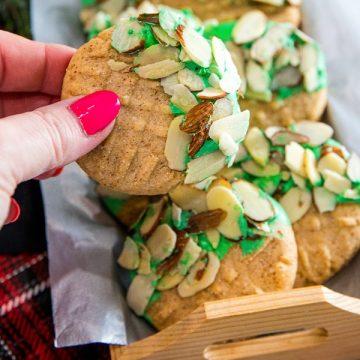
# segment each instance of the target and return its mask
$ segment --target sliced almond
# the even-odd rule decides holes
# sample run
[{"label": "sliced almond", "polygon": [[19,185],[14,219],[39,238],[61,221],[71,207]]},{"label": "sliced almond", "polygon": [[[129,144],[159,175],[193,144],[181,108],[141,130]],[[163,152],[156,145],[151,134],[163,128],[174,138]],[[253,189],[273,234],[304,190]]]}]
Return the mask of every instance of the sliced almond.
[{"label": "sliced almond", "polygon": [[239,146],[227,132],[222,132],[219,139],[219,148],[222,153],[226,156],[232,156],[236,154]]},{"label": "sliced almond", "polygon": [[169,290],[175,287],[183,280],[185,276],[176,271],[177,272],[171,273],[166,273],[159,281],[156,288],[157,290],[162,291]]},{"label": "sliced almond", "polygon": [[155,289],[155,285],[157,277],[154,273],[149,275],[137,275],[133,280],[129,287],[126,300],[130,308],[139,316],[143,315],[149,302],[149,300]]},{"label": "sliced almond", "polygon": [[178,84],[178,85],[173,86],[173,89],[174,93],[170,101],[181,109],[186,112],[190,111],[193,107],[197,105],[198,103],[195,96],[193,95],[187,87],[182,84]]},{"label": "sliced almond", "polygon": [[201,77],[199,76],[194,72],[186,68],[181,70],[178,73],[178,78],[180,83],[185,85],[186,86],[192,91],[200,91],[204,89],[205,87],[204,83]]},{"label": "sliced almond", "polygon": [[330,170],[335,172],[341,175],[344,175],[346,171],[347,165],[346,161],[341,157],[334,152],[331,152],[321,157],[321,158],[318,163],[317,170],[322,174],[324,174],[324,170]]},{"label": "sliced almond", "polygon": [[233,106],[231,102],[231,101],[226,98],[224,98],[215,101],[213,111],[211,118],[212,122],[229,116],[233,114]]},{"label": "sliced almond", "polygon": [[146,275],[151,274],[151,255],[149,251],[146,246],[141,244],[140,247],[140,261],[139,265],[138,270],[137,269],[138,274]]},{"label": "sliced almond", "polygon": [[206,231],[206,235],[208,240],[214,249],[215,249],[218,247],[220,240],[220,234],[218,230],[214,229],[211,229]]},{"label": "sliced almond", "polygon": [[182,171],[186,169],[185,161],[186,151],[191,141],[191,136],[180,130],[180,126],[183,122],[183,116],[178,116],[171,122],[168,131],[166,143],[164,153],[166,158],[168,162],[169,167],[174,170]]},{"label": "sliced almond", "polygon": [[273,145],[278,146],[283,146],[288,144],[292,142],[295,142],[299,144],[304,144],[309,142],[310,141],[308,137],[304,135],[288,130],[281,130],[277,132],[271,137],[271,141]]},{"label": "sliced almond", "polygon": [[259,165],[264,166],[268,163],[270,154],[270,145],[264,134],[260,129],[256,127],[252,127],[247,134],[245,139],[244,144],[247,150],[251,156]]},{"label": "sliced almond", "polygon": [[147,23],[153,25],[159,25],[159,15],[157,12],[151,13],[144,13],[140,12],[140,14],[137,18],[138,21],[141,22]]},{"label": "sliced almond", "polygon": [[234,192],[240,201],[243,207],[245,215],[247,216],[255,221],[262,222],[267,221],[272,218],[275,214],[274,208],[271,203],[261,190],[249,183],[243,180],[239,180],[231,184]]},{"label": "sliced almond", "polygon": [[180,61],[185,62],[192,61],[192,59],[191,59],[183,48],[181,48],[179,57]]},{"label": "sliced almond", "polygon": [[205,192],[188,185],[180,185],[169,193],[170,198],[180,207],[184,210],[190,210],[198,213],[207,211],[206,193]]},{"label": "sliced almond", "polygon": [[320,122],[309,121],[303,120],[305,121],[296,122],[294,125],[294,131],[295,131],[306,136],[310,139],[309,145],[314,146],[318,146],[324,143],[328,140],[333,136],[333,129],[328,125],[324,123]]},{"label": "sliced almond", "polygon": [[326,188],[322,187],[317,187],[313,189],[314,202],[317,208],[320,213],[329,212],[334,210],[336,206],[336,195],[332,192],[328,191]]},{"label": "sliced almond", "polygon": [[223,98],[228,95],[227,94],[226,92],[220,89],[214,88],[209,87],[198,93],[197,96],[198,98],[203,99],[214,100]]},{"label": "sliced almond", "polygon": [[172,60],[177,62],[179,58],[179,49],[172,47],[166,47],[159,44],[155,44],[142,51],[134,60],[134,64],[137,65],[142,66],[157,63],[166,60]]},{"label": "sliced almond", "polygon": [[114,30],[112,34],[112,40],[111,45],[120,53],[130,53],[134,52],[143,48],[145,44],[145,40],[142,38],[142,34],[143,26],[135,20],[128,19],[124,18],[120,18],[117,25]]},{"label": "sliced almond", "polygon": [[221,170],[221,171],[217,173],[217,175],[222,177],[229,181],[229,182],[233,182],[233,181],[241,178],[244,173],[242,169],[233,167],[231,168],[226,167]]},{"label": "sliced almond", "polygon": [[346,191],[346,190],[351,189],[351,181],[345,177],[333,171],[329,170],[325,170],[324,169],[323,174],[325,178],[324,187],[328,190],[336,194],[341,194]]},{"label": "sliced almond", "polygon": [[175,248],[176,240],[176,234],[171,228],[168,224],[162,224],[157,227],[146,243],[146,245],[151,254],[152,258],[157,261],[161,261],[165,259],[172,254]]},{"label": "sliced almond", "polygon": [[235,160],[234,162],[237,163],[244,160],[248,155],[248,154],[244,145],[240,143],[238,151],[236,155]]},{"label": "sliced almond", "polygon": [[219,226],[226,216],[226,211],[219,208],[217,209],[212,209],[205,212],[193,215],[190,217],[186,231],[189,233],[198,233],[206,231],[206,230],[215,228]]},{"label": "sliced almond", "polygon": [[210,190],[214,187],[218,186],[222,186],[227,188],[231,190],[232,188],[232,187],[229,181],[224,178],[220,177],[221,178],[218,178],[212,183],[210,188],[208,189]]},{"label": "sliced almond", "polygon": [[305,177],[306,175],[304,167],[304,157],[305,151],[303,147],[295,142],[291,142],[290,144],[286,145],[285,150],[285,165],[293,172],[301,176]]},{"label": "sliced almond", "polygon": [[152,29],[153,33],[155,37],[159,42],[161,44],[165,46],[170,46],[175,47],[179,45],[179,42],[175,39],[171,37],[159,26],[153,26]]},{"label": "sliced almond", "polygon": [[269,38],[265,37],[261,37],[255,41],[250,50],[250,54],[252,59],[262,64],[266,63],[272,60],[274,56],[278,49],[278,48]]},{"label": "sliced almond", "polygon": [[272,42],[276,49],[276,52],[283,48],[284,44],[284,43],[294,30],[294,25],[290,23],[280,22],[279,22],[274,24],[274,25],[270,27],[265,36],[270,42]]},{"label": "sliced almond", "polygon": [[270,87],[271,81],[270,77],[267,71],[266,71],[259,65],[255,62],[250,60],[247,64],[246,69],[246,77],[248,85],[254,92],[263,93],[267,91]]},{"label": "sliced almond", "polygon": [[241,83],[239,91],[242,94],[244,94],[246,90],[246,85],[245,64],[245,57],[243,51],[240,47],[236,45],[232,42],[229,42],[225,44],[230,54],[233,62],[236,68],[241,80]]},{"label": "sliced almond", "polygon": [[163,78],[173,74],[184,68],[184,64],[173,60],[164,60],[159,62],[142,66],[136,67],[135,71],[141,78],[150,79],[154,80]]},{"label": "sliced almond", "polygon": [[141,219],[145,212],[148,206],[149,202],[148,197],[142,196],[131,196],[125,203],[120,210],[116,215],[120,222],[129,228],[133,227]]},{"label": "sliced almond", "polygon": [[[295,29],[294,34],[305,43],[314,43],[314,40],[309,36],[302,31],[298,29]],[[299,2],[302,0],[290,0],[293,2]],[[290,1],[289,2],[290,4]]]},{"label": "sliced almond", "polygon": [[347,175],[352,182],[360,182],[360,160],[359,156],[355,153],[351,153],[350,159],[349,159],[347,167]]},{"label": "sliced almond", "polygon": [[225,50],[226,48],[224,44],[218,37],[214,36],[211,40],[211,44],[213,56],[219,72],[222,74],[225,72],[226,68]]},{"label": "sliced almond", "polygon": [[171,209],[172,219],[175,224],[179,223],[181,221],[182,209],[175,203],[173,203]]},{"label": "sliced almond", "polygon": [[309,43],[311,44],[306,44],[300,48],[300,56],[301,60],[300,67],[300,71],[304,74],[306,74],[309,70],[314,69],[316,69],[318,65],[318,51],[314,44]]},{"label": "sliced almond", "polygon": [[139,266],[140,259],[139,254],[139,250],[138,246],[134,240],[129,236],[125,239],[122,251],[117,261],[120,266],[126,269],[130,270],[134,270],[138,268]]},{"label": "sliced almond", "polygon": [[165,198],[161,198],[158,202],[150,204],[149,208],[145,216],[145,217],[144,221],[140,228],[140,233],[142,236],[146,236],[152,233],[155,229],[160,220],[165,202]]},{"label": "sliced almond", "polygon": [[[241,85],[241,81],[236,69],[233,64],[231,59],[230,58],[231,64],[234,67],[231,72],[231,70],[226,70],[224,74],[222,76],[219,82],[219,87],[224,91],[227,93],[233,93],[238,91]],[[230,67],[228,63],[227,65],[227,69],[231,68]],[[226,48],[225,51],[227,51]]]},{"label": "sliced almond", "polygon": [[162,29],[171,37],[176,39],[177,37],[176,30],[179,24],[183,24],[186,22],[185,17],[185,15],[179,10],[174,9],[166,6],[162,6],[160,7],[159,16],[159,22]]},{"label": "sliced almond", "polygon": [[160,83],[163,88],[165,93],[171,96],[174,95],[174,86],[179,84],[177,73],[176,73],[161,79]]},{"label": "sliced almond", "polygon": [[273,90],[277,90],[282,87],[294,87],[300,84],[302,76],[299,70],[295,67],[291,66],[287,66],[275,74],[271,84],[271,89]]},{"label": "sliced almond", "polygon": [[289,218],[291,223],[295,223],[303,217],[309,209],[311,205],[312,199],[311,192],[304,190],[300,189],[296,187],[291,189],[280,199],[280,203],[283,207]]},{"label": "sliced almond", "polygon": [[231,135],[231,136],[236,143],[243,140],[245,136],[248,129],[249,124],[250,114],[248,110],[220,119],[212,123],[210,127],[209,134],[210,138],[214,140],[215,142],[219,142],[221,134],[224,132],[226,132]]},{"label": "sliced almond", "polygon": [[177,37],[184,49],[188,55],[194,62],[202,67],[207,68],[210,66],[212,59],[212,54],[211,47],[208,41],[201,35],[190,27],[186,27],[182,25],[179,25],[176,30]]},{"label": "sliced almond", "polygon": [[309,92],[313,92],[317,90],[319,86],[319,82],[318,73],[316,68],[313,68],[304,73],[304,86],[306,91]]},{"label": "sliced almond", "polygon": [[[177,265],[178,270],[182,275],[186,275],[191,267],[199,258],[201,254],[202,250],[192,238],[190,238],[187,242],[182,252],[182,254]],[[212,230],[207,230],[210,231]]]},{"label": "sliced almond", "polygon": [[180,128],[182,131],[190,134],[199,132],[208,122],[213,112],[213,104],[209,101],[204,101],[195,105],[185,116],[185,120],[180,124]]},{"label": "sliced almond", "polygon": [[279,165],[273,162],[269,162],[265,167],[258,165],[255,161],[251,160],[247,160],[241,164],[242,169],[246,172],[254,176],[259,177],[267,177],[274,176],[280,173],[280,169],[281,170]]},{"label": "sliced almond", "polygon": [[264,131],[265,134],[268,139],[271,140],[274,135],[278,132],[282,131],[286,131],[286,129],[282,127],[276,126],[269,126],[271,127],[267,127]]},{"label": "sliced almond", "polygon": [[321,177],[317,169],[316,164],[316,159],[314,153],[309,149],[305,149],[304,160],[304,165],[306,176],[310,181],[312,185],[317,186],[321,181]]},{"label": "sliced almond", "polygon": [[285,0],[253,0],[253,1],[267,4],[275,6],[283,6],[285,2]]},{"label": "sliced almond", "polygon": [[111,70],[114,71],[121,71],[127,68],[129,68],[129,64],[127,64],[123,62],[119,61],[116,61],[112,59],[110,59],[107,63]]},{"label": "sliced almond", "polygon": [[192,160],[188,163],[188,169],[187,174],[185,180],[185,184],[190,184],[197,183],[212,175],[216,174],[219,171],[225,166],[225,156],[219,151],[217,151],[197,158]]},{"label": "sliced almond", "polygon": [[347,189],[342,195],[343,197],[348,199],[359,200],[360,198],[359,190],[357,189]]},{"label": "sliced almond", "polygon": [[210,210],[215,209],[221,209],[225,211],[227,215],[217,228],[218,231],[230,239],[238,240],[241,235],[240,227],[238,221],[243,212],[240,202],[236,196],[231,190],[226,187],[222,186],[216,186],[211,189],[207,194],[207,205]]},{"label": "sliced almond", "polygon": [[296,186],[303,190],[305,190],[307,188],[306,185],[306,179],[299,175],[295,173],[291,172],[291,176]]},{"label": "sliced almond", "polygon": [[205,190],[211,185],[213,181],[217,179],[217,177],[215,176],[211,176],[198,183],[191,185],[194,187],[201,190]]},{"label": "sliced almond", "polygon": [[287,0],[287,2],[291,5],[295,6],[299,6],[301,5],[303,1],[301,0]]},{"label": "sliced almond", "polygon": [[[194,265],[187,276],[179,285],[177,289],[179,295],[183,298],[190,297],[203,290],[210,286],[215,280],[220,267],[220,261],[214,253],[211,252],[206,254],[206,259],[199,259]],[[201,276],[198,275],[201,274]]]},{"label": "sliced almond", "polygon": [[209,75],[208,81],[211,86],[211,87],[216,88],[220,88],[220,80],[219,76],[213,73],[211,73],[210,77]]},{"label": "sliced almond", "polygon": [[263,12],[256,10],[247,13],[240,18],[236,23],[232,33],[232,37],[235,43],[239,44],[243,44],[254,40],[260,37],[266,30],[267,18]]}]

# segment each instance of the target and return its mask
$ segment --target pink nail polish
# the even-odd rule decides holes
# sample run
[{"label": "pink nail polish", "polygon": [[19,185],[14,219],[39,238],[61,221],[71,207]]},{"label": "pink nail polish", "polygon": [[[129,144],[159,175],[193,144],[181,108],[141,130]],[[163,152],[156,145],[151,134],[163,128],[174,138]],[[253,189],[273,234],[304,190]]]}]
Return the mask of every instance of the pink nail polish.
[{"label": "pink nail polish", "polygon": [[8,224],[16,222],[20,216],[21,210],[19,205],[17,201],[13,198],[11,198],[9,212],[8,216],[5,222],[5,224]]},{"label": "pink nail polish", "polygon": [[98,91],[82,98],[70,105],[69,108],[79,120],[85,133],[88,135],[93,135],[103,130],[113,121],[114,121],[118,114],[121,106],[119,98],[113,91]]}]

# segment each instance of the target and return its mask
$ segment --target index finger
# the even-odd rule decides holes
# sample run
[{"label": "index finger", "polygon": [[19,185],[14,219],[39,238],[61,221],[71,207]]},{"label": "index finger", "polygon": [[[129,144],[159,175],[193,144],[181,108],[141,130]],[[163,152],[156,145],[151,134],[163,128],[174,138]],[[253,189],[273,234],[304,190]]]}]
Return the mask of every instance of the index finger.
[{"label": "index finger", "polygon": [[75,50],[67,46],[50,44],[45,44],[29,40],[13,34],[4,31],[0,31],[0,92],[40,92],[54,96],[60,95],[64,75],[68,64]]}]

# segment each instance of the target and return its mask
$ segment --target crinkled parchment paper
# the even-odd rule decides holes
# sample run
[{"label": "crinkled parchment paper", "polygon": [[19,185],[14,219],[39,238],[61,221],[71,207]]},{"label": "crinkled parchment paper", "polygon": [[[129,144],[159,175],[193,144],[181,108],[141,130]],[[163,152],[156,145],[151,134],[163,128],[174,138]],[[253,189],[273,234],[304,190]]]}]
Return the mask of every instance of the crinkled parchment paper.
[{"label": "crinkled parchment paper", "polygon": [[[96,197],[92,184],[76,164],[67,167],[62,176],[42,183],[46,209],[51,288],[57,347],[97,342],[122,345],[148,335],[153,331],[128,310],[124,300],[124,295],[118,281],[119,274],[115,262],[116,255],[114,249],[122,237],[112,220],[103,212]],[[326,55],[329,74],[329,100],[328,121],[335,127],[338,138],[349,147],[360,152],[360,88],[357,84],[360,80],[360,43],[358,39],[360,32],[360,23],[357,18],[360,13],[360,0],[346,0],[346,7],[342,0],[304,0],[304,29],[319,41]],[[61,43],[76,47],[84,41],[78,17],[79,2],[72,0],[32,0],[32,21],[34,38],[40,41]],[[331,288],[340,292],[360,298],[360,253],[352,262],[327,284]]]}]

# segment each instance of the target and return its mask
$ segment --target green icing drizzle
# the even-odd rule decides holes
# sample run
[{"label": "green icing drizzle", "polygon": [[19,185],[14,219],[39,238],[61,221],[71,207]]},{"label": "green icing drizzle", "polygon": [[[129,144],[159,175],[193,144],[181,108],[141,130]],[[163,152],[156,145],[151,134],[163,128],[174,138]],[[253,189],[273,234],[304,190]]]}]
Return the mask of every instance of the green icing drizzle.
[{"label": "green icing drizzle", "polygon": [[211,75],[211,71],[208,69],[200,66],[194,62],[192,61],[186,61],[185,63],[184,61],[185,68],[186,68],[194,72],[201,77],[206,78],[206,79]]},{"label": "green icing drizzle", "polygon": [[234,243],[227,239],[223,236],[221,234],[220,239],[218,246],[215,250],[216,255],[217,255],[220,260],[223,260],[231,248],[234,244]]},{"label": "green icing drizzle", "polygon": [[218,150],[219,148],[218,144],[212,140],[210,139],[208,139],[194,156],[194,158],[197,158],[214,152]]},{"label": "green icing drizzle", "polygon": [[276,190],[278,188],[281,181],[281,174],[270,177],[264,177],[256,178],[253,182],[253,183],[266,193],[270,195],[272,195]]},{"label": "green icing drizzle", "polygon": [[292,96],[302,92],[306,90],[305,89],[304,86],[300,85],[301,86],[296,86],[291,88],[287,87],[280,87],[277,91],[277,95],[276,100],[284,100]]},{"label": "green icing drizzle", "polygon": [[153,323],[152,319],[149,314],[145,312],[142,316],[150,325],[153,325]]},{"label": "green icing drizzle", "polygon": [[181,109],[177,106],[171,102],[170,101],[170,105],[169,103],[171,113],[176,117],[176,116],[185,115],[186,113]]},{"label": "green icing drizzle", "polygon": [[248,236],[248,224],[245,216],[242,214],[238,219],[238,223],[241,231],[242,237],[245,238]]},{"label": "green icing drizzle", "polygon": [[81,3],[83,7],[92,6],[96,5],[97,3],[97,1],[95,0],[81,0]]},{"label": "green icing drizzle", "polygon": [[280,189],[281,194],[284,194],[288,192],[291,188],[296,187],[296,185],[292,177],[289,178],[289,179],[285,181],[281,184]]},{"label": "green icing drizzle", "polygon": [[145,44],[144,47],[147,48],[151,46],[159,43],[153,34],[152,30],[152,26],[150,24],[144,23],[143,26],[141,33],[142,38],[145,40]]},{"label": "green icing drizzle", "polygon": [[150,298],[147,306],[150,306],[161,298],[161,292],[157,290],[155,290],[151,296]]},{"label": "green icing drizzle", "polygon": [[257,240],[243,240],[240,242],[240,246],[243,254],[244,256],[249,255],[258,250],[262,247],[264,243],[264,239],[259,239]]},{"label": "green icing drizzle", "polygon": [[360,196],[357,198],[347,198],[341,195],[336,195],[336,202],[339,203],[351,203],[360,204]]},{"label": "green icing drizzle", "polygon": [[133,280],[137,275],[137,271],[135,270],[129,270],[129,277],[132,282]]},{"label": "green icing drizzle", "polygon": [[204,36],[210,39],[215,36],[219,38],[225,42],[231,41],[232,39],[232,32],[235,26],[236,22],[234,21],[227,21],[229,22],[225,22],[218,25],[211,25],[205,28]]},{"label": "green icing drizzle", "polygon": [[108,197],[103,197],[102,200],[105,206],[110,212],[112,214],[116,216],[121,210],[124,206],[126,202],[126,199],[119,199]]},{"label": "green icing drizzle", "polygon": [[184,230],[188,225],[189,218],[190,218],[192,214],[191,213],[190,211],[184,211],[184,210],[181,212],[180,221],[174,221],[174,226],[179,230]]},{"label": "green icing drizzle", "polygon": [[208,252],[210,252],[214,250],[205,233],[200,233],[198,236],[198,245],[204,250]]},{"label": "green icing drizzle", "polygon": [[311,150],[313,152],[316,159],[319,160],[321,156],[322,146],[315,147],[307,144],[303,144],[302,146],[303,148]]}]

